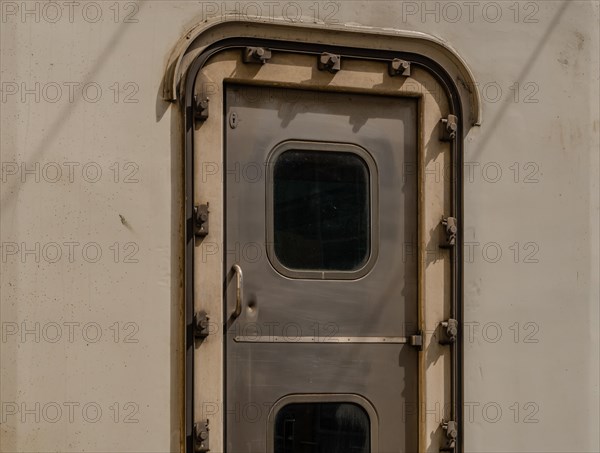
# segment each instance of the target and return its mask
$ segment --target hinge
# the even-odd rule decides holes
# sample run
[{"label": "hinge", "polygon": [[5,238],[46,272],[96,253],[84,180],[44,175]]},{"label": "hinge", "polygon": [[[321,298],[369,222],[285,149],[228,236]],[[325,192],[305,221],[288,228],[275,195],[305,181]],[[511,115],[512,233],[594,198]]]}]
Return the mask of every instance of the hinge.
[{"label": "hinge", "polygon": [[440,337],[439,343],[443,345],[449,345],[455,343],[457,339],[458,331],[458,321],[451,318],[446,321],[441,322],[440,324],[443,328],[443,335],[441,339]]},{"label": "hinge", "polygon": [[390,76],[402,76],[407,77],[411,75],[411,66],[410,62],[402,60],[398,58],[395,58],[389,63],[388,70]]},{"label": "hinge", "polygon": [[243,51],[243,63],[257,63],[264,64],[271,58],[272,54],[271,50],[261,47],[246,47]]},{"label": "hinge", "polygon": [[322,71],[326,70],[332,73],[338,72],[341,68],[341,57],[342,56],[325,52],[319,56],[318,63],[318,69]]},{"label": "hinge", "polygon": [[194,111],[194,118],[199,121],[204,121],[208,119],[209,115],[209,99],[198,95],[193,96],[195,100]]},{"label": "hinge", "polygon": [[417,348],[417,350],[422,351],[423,347],[423,336],[421,331],[418,332],[418,333],[414,335],[410,335],[408,338],[408,344]]},{"label": "hinge", "polygon": [[442,231],[440,241],[440,248],[449,248],[455,246],[458,229],[457,219],[453,217],[446,217],[441,220]]},{"label": "hinge", "polygon": [[210,332],[210,319],[206,313],[197,313],[194,318],[194,337],[197,339],[204,339],[208,337]]},{"label": "hinge", "polygon": [[195,231],[195,235],[201,237],[206,237],[209,232],[209,203],[203,204],[194,207],[194,217]]},{"label": "hinge", "polygon": [[194,435],[195,445],[194,447],[195,453],[205,453],[210,451],[209,444],[209,421],[208,419],[198,423],[194,425]]},{"label": "hinge", "polygon": [[446,431],[447,446],[440,448],[440,452],[451,452],[455,451],[456,446],[456,442],[458,434],[458,430],[457,423],[453,421],[442,421],[442,429]]},{"label": "hinge", "polygon": [[458,117],[450,114],[447,118],[441,119],[440,138],[441,141],[453,141],[456,137],[457,132],[458,128]]}]

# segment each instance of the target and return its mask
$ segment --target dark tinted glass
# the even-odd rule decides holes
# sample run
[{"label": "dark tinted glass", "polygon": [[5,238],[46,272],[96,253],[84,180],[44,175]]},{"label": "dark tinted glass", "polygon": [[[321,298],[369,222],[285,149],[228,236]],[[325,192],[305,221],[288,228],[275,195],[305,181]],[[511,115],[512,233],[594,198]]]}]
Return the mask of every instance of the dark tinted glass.
[{"label": "dark tinted glass", "polygon": [[350,271],[358,269],[368,260],[370,243],[369,171],[364,159],[353,153],[295,150],[282,152],[275,163],[274,172],[274,243],[276,257],[286,268],[302,270],[327,270]]},{"label": "dark tinted glass", "polygon": [[365,410],[358,405],[349,403],[295,403],[284,406],[277,414],[275,422],[275,453],[370,453],[370,422],[369,417]]}]

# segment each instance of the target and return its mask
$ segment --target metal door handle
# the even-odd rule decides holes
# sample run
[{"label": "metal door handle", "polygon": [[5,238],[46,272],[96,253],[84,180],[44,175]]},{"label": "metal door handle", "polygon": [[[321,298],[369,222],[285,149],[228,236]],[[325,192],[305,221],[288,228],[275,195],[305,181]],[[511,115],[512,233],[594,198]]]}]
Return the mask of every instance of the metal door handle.
[{"label": "metal door handle", "polygon": [[243,277],[243,272],[241,268],[238,264],[233,265],[233,269],[236,275],[236,286],[237,284],[236,293],[236,306],[235,310],[232,315],[233,319],[237,318],[241,313],[242,309],[243,295],[243,286],[244,282]]}]

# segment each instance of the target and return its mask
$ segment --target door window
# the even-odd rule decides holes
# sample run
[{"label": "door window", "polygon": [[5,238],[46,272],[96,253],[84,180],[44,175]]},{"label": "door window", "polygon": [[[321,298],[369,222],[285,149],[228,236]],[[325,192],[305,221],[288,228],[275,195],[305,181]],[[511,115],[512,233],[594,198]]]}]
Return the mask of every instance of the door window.
[{"label": "door window", "polygon": [[335,402],[313,402],[309,403],[294,403],[288,404],[281,408],[275,417],[275,432],[274,453],[370,453],[370,419],[365,409],[355,403]]},{"label": "door window", "polygon": [[309,150],[300,143],[293,142],[276,152],[271,163],[272,175],[270,210],[272,217],[269,228],[272,241],[270,258],[275,268],[285,275],[306,278],[358,278],[360,273],[371,260],[373,243],[373,180],[376,176],[372,170],[375,164],[369,164],[366,151],[356,146],[313,143]]}]

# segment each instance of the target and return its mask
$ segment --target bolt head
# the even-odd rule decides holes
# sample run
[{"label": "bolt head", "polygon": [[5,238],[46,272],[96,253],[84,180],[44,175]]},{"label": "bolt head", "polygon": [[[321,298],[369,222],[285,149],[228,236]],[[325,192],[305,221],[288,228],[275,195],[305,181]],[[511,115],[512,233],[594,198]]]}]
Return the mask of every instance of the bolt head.
[{"label": "bolt head", "polygon": [[410,67],[410,63],[399,59],[395,59],[394,61],[393,59],[391,66],[394,71],[398,72],[402,72]]},{"label": "bolt head", "polygon": [[321,63],[327,66],[331,67],[335,65],[338,61],[339,59],[337,55],[321,55],[321,60],[320,58]]}]

